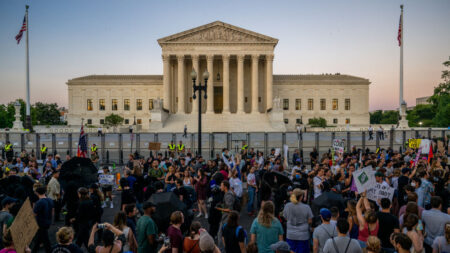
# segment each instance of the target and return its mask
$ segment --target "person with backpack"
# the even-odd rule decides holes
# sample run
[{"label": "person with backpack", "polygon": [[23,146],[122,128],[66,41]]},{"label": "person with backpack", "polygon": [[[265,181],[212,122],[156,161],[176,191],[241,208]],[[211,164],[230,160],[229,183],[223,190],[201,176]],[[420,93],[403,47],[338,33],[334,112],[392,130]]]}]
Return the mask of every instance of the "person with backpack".
[{"label": "person with backpack", "polygon": [[322,224],[315,228],[313,234],[313,252],[316,253],[323,253],[323,249],[326,242],[329,239],[337,236],[338,234],[336,230],[336,225],[330,223],[331,217],[332,215],[330,210],[326,208],[322,208],[321,210],[320,208],[320,215],[322,223]]},{"label": "person with backpack", "polygon": [[246,253],[246,249],[247,235],[246,231],[239,225],[239,213],[236,211],[232,211],[228,216],[227,223],[224,224],[222,228],[222,241],[225,246],[225,253]]},{"label": "person with backpack", "polygon": [[[225,180],[221,182],[220,188],[223,193],[224,193],[222,202],[218,207],[217,205],[216,209],[222,212],[221,222],[219,227],[222,228],[223,226],[226,222],[228,218],[228,214],[232,211],[234,210],[235,206],[236,198],[232,191],[230,189],[230,185],[229,181]],[[222,240],[218,240],[219,248],[223,248]],[[219,229],[218,239],[222,237],[222,231],[223,230]]]},{"label": "person with backpack", "polygon": [[349,230],[349,224],[347,220],[343,218],[339,218],[336,225],[338,236],[328,239],[325,243],[323,250],[324,253],[362,253],[362,250],[357,240],[349,238],[347,234]]}]

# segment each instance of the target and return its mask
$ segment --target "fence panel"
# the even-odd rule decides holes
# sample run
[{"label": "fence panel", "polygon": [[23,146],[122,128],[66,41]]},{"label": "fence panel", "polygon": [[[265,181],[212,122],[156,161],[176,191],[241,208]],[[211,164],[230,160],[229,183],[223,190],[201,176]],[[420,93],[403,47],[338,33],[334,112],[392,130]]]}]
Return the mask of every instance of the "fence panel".
[{"label": "fence panel", "polygon": [[264,152],[264,133],[251,133],[249,134],[250,142],[247,144],[252,148],[254,148],[255,152],[258,151]]}]

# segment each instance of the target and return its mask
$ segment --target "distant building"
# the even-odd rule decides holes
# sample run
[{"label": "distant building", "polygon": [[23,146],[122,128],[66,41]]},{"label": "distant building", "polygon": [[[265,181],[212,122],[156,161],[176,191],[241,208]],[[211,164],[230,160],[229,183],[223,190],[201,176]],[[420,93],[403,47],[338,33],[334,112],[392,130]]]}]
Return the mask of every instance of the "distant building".
[{"label": "distant building", "polygon": [[422,97],[416,98],[416,106],[418,105],[425,104],[423,105],[430,104],[427,100],[431,97],[429,96],[425,96],[427,97]]}]

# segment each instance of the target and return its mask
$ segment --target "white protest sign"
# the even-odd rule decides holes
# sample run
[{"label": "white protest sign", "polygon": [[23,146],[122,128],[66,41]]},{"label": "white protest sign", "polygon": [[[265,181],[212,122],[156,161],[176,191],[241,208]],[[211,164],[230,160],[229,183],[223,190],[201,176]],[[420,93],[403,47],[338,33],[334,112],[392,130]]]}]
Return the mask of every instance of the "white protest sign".
[{"label": "white protest sign", "polygon": [[345,143],[345,139],[334,139],[333,142],[333,149],[340,153],[343,153],[344,151]]},{"label": "white protest sign", "polygon": [[391,187],[384,184],[376,183],[374,187],[367,190],[367,195],[366,195],[368,199],[372,200],[377,202],[379,199],[386,198],[390,199],[392,201],[395,189]]},{"label": "white protest sign", "polygon": [[100,176],[99,174],[99,183],[102,185],[114,185],[114,175],[101,174]]},{"label": "white protest sign", "polygon": [[284,149],[283,153],[284,151],[284,158],[287,162],[288,158],[288,145],[286,144],[285,143],[283,147]]},{"label": "white protest sign", "polygon": [[376,183],[374,174],[376,173],[372,170],[372,167],[366,167],[364,168],[353,172],[353,176],[355,184],[357,188],[357,191],[361,193],[368,189],[373,188]]},{"label": "white protest sign", "polygon": [[280,150],[281,152],[280,148],[276,148],[275,151],[275,155],[274,153],[275,157],[276,157],[280,155]]},{"label": "white protest sign", "polygon": [[428,154],[430,149],[431,141],[427,139],[422,139],[420,143],[420,147],[421,149],[423,154]]}]

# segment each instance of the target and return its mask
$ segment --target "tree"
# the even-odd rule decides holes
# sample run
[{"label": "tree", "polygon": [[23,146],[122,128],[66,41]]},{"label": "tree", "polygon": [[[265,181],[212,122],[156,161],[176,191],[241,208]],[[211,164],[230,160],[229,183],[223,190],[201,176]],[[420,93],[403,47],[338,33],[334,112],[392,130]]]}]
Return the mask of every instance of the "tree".
[{"label": "tree", "polygon": [[105,117],[105,125],[110,126],[115,128],[116,127],[122,124],[123,124],[124,118],[116,114],[111,114]]},{"label": "tree", "polygon": [[315,118],[311,118],[308,120],[308,124],[312,127],[320,127],[325,128],[327,125],[326,119],[325,119],[321,117],[317,118],[313,117]]},{"label": "tree", "polygon": [[386,111],[378,110],[370,114],[370,124],[397,124],[399,119],[399,115],[398,111]]},{"label": "tree", "polygon": [[430,97],[428,101],[434,106],[436,112],[433,118],[433,122],[434,126],[439,127],[446,127],[450,126],[450,56],[449,60],[443,63],[444,66],[448,68],[448,69],[442,71],[441,79],[442,78],[444,83],[440,83],[434,90],[434,94]]},{"label": "tree", "polygon": [[39,102],[37,102],[33,107],[33,109],[31,113],[32,115],[32,124],[35,125],[61,125],[65,123],[61,120],[60,114],[60,112],[58,109],[58,105],[55,103],[50,104],[46,104]]},{"label": "tree", "polygon": [[[413,110],[407,111],[407,117],[408,123],[410,127],[430,127],[434,125],[433,122],[433,118],[436,112],[434,107],[430,104],[420,104],[422,105],[417,105]],[[419,123],[421,122],[422,124]]]},{"label": "tree", "polygon": [[382,110],[378,110],[372,113],[370,113],[370,124],[380,124],[381,121],[383,116],[383,112]]}]

